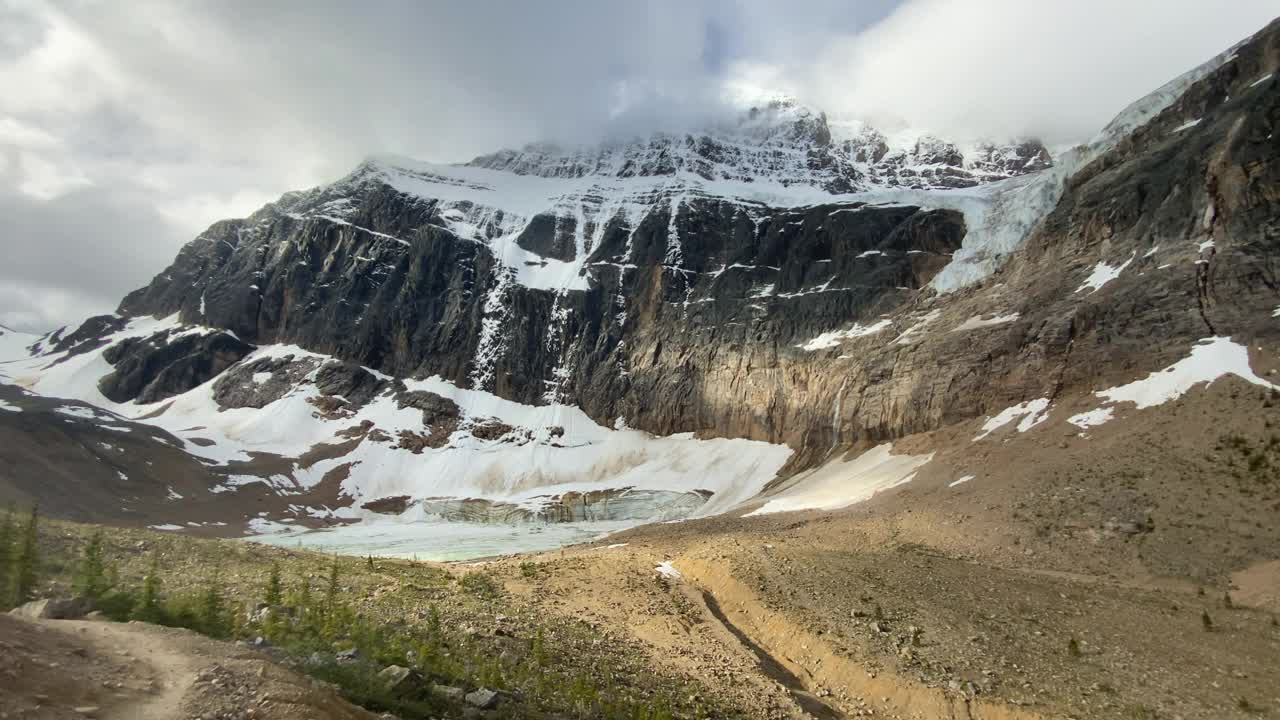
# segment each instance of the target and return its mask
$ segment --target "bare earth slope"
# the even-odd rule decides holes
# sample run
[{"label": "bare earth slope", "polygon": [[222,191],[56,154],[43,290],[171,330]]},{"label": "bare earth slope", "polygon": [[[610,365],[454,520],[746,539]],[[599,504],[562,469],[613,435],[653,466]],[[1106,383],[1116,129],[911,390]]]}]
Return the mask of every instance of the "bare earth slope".
[{"label": "bare earth slope", "polygon": [[[814,717],[862,711],[902,718],[1244,718],[1280,710],[1280,570],[1276,514],[1280,483],[1270,465],[1279,449],[1269,428],[1280,427],[1280,410],[1269,392],[1226,378],[1159,409],[1128,412],[1123,419],[1083,434],[1060,417],[1023,434],[1012,430],[975,444],[980,422],[901,441],[905,452],[928,446],[940,455],[910,481],[845,510],[715,518],[639,528],[586,547],[540,556],[548,569],[532,583],[515,572],[517,560],[506,561],[511,585],[549,610],[583,617],[649,644],[655,661],[685,667],[768,718],[759,697]],[[1269,457],[1264,470],[1247,470],[1251,457]],[[680,575],[667,577],[654,570],[665,561]],[[806,704],[811,696],[829,709]]]}]

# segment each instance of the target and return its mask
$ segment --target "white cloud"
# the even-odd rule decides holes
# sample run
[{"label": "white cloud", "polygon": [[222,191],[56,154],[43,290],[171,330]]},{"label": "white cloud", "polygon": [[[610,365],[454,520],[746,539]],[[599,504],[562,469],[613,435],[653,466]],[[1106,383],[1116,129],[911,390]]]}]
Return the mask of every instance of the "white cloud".
[{"label": "white cloud", "polygon": [[802,78],[806,95],[830,110],[876,118],[886,116],[902,118],[910,125],[950,136],[1038,135],[1052,144],[1084,140],[1131,102],[1263,27],[1276,14],[1275,0],[1234,0],[1226,4],[1195,0],[1075,0],[1071,2],[1029,2],[1025,0],[911,0],[881,22],[861,33],[832,40],[816,58],[804,58],[792,73]]}]

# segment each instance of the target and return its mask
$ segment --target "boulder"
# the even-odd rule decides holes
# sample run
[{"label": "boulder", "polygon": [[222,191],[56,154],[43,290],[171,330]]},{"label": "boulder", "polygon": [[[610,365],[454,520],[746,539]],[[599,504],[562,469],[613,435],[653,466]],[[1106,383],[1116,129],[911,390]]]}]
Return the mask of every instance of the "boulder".
[{"label": "boulder", "polygon": [[397,665],[390,665],[378,673],[378,679],[387,692],[404,693],[422,680],[422,676],[412,669]]},{"label": "boulder", "polygon": [[10,611],[10,615],[31,619],[74,619],[84,617],[92,608],[92,602],[86,598],[73,598],[67,599],[47,598],[28,602]]}]

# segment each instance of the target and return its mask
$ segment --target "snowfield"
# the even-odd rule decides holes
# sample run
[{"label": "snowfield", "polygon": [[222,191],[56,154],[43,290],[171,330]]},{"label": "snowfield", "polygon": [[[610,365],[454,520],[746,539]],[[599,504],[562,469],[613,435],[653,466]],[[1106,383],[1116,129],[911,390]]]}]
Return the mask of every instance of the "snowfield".
[{"label": "snowfield", "polygon": [[[661,437],[622,426],[610,428],[597,424],[577,407],[555,404],[531,407],[486,392],[460,388],[438,377],[403,380],[409,390],[426,390],[454,401],[462,410],[462,422],[445,447],[424,449],[421,455],[367,438],[345,454],[304,466],[295,460],[290,474],[265,477],[232,473],[217,491],[230,492],[259,481],[284,494],[300,493],[316,486],[329,472],[346,465],[350,470],[340,488],[354,503],[333,513],[341,518],[380,519],[384,516],[357,508],[362,502],[385,497],[485,499],[535,510],[569,492],[621,490],[711,494],[694,512],[697,517],[721,512],[758,494],[793,453],[785,446],[738,439],[695,439],[692,433]],[[106,346],[55,363],[47,356],[25,361],[17,381],[39,394],[81,400],[105,410],[72,407],[58,409],[72,418],[103,420],[126,419],[163,428],[184,441],[184,450],[216,468],[252,459],[255,452],[297,459],[315,447],[350,442],[336,433],[366,421],[393,437],[402,430],[425,432],[421,410],[399,407],[390,391],[371,401],[352,416],[338,420],[323,420],[309,400],[321,395],[312,382],[301,382],[283,397],[261,408],[221,409],[213,398],[213,380],[165,402],[166,410],[148,418],[160,406],[111,402],[97,390],[98,379],[112,370],[101,356]],[[208,329],[184,327],[171,319],[138,318],[110,337],[111,343],[168,329],[196,332]],[[262,346],[240,361],[246,365],[262,358],[330,359],[294,346]],[[469,433],[472,424],[495,418],[523,436],[484,440]],[[427,520],[427,511],[416,505],[407,512],[408,519]]]}]

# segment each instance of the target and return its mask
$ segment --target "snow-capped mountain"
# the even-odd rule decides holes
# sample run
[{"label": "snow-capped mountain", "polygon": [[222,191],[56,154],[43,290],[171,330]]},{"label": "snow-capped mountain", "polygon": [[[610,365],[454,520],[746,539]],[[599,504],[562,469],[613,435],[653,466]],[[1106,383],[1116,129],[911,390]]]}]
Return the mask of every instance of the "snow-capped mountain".
[{"label": "snow-capped mountain", "polygon": [[655,135],[651,139],[568,151],[551,145],[531,145],[519,151],[505,150],[473,160],[469,166],[540,177],[576,179],[587,177],[623,179],[691,174],[703,180],[815,187],[836,194],[895,187],[924,189],[965,188],[1042,170],[1053,164],[1048,152],[1039,141],[1027,140],[1011,143],[979,143],[964,151],[955,144],[930,136],[896,132],[892,148],[886,135],[862,122],[829,123],[827,117],[788,99],[779,99],[747,111],[736,122],[693,133]]},{"label": "snow-capped mountain", "polygon": [[722,512],[763,492],[776,477],[835,461],[846,452],[991,416],[1034,428],[1070,395],[1131,381],[1135,372],[1172,367],[1208,339],[1224,353],[1274,336],[1275,285],[1262,280],[1274,243],[1276,164],[1272,107],[1278,102],[1274,26],[1133,104],[1092,141],[1054,160],[1032,140],[964,148],[932,137],[890,138],[862,124],[838,123],[792,103],[767,104],[729,125],[589,148],[527,147],[453,166],[375,156],[333,184],[284,196],[248,217],[218,222],[183,248],[170,268],[124,299],[117,313],[44,337],[35,356],[4,367],[12,379],[37,394],[86,401],[117,420],[161,429],[211,473],[202,501],[223,509],[265,497],[270,517],[449,516],[638,519]]}]

